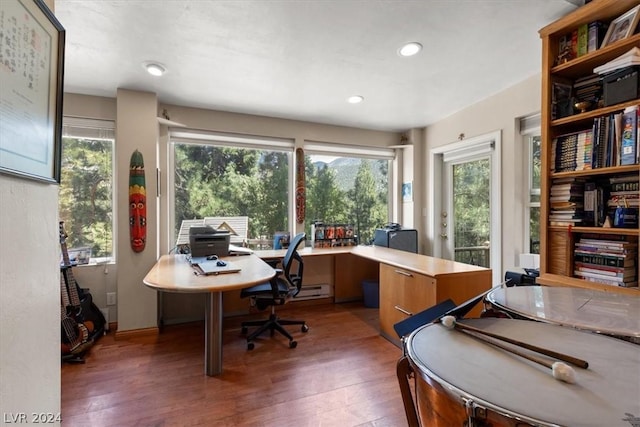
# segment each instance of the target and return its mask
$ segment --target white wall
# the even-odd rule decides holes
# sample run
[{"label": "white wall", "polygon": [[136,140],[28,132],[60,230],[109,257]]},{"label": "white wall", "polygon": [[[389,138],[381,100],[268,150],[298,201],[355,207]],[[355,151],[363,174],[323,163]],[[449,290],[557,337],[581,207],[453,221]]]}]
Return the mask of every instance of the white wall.
[{"label": "white wall", "polygon": [[[437,123],[425,128],[423,143],[424,149],[420,162],[423,166],[428,164],[429,151],[434,148],[458,141],[458,136],[463,133],[466,139],[496,131],[501,131],[502,137],[501,169],[502,213],[502,278],[504,271],[518,265],[518,254],[527,250],[528,246],[524,239],[524,214],[523,207],[528,195],[524,190],[526,175],[525,161],[526,149],[521,143],[518,126],[519,118],[530,115],[540,110],[541,100],[541,86],[540,73],[510,88],[463,110]],[[427,230],[425,248],[425,253],[432,253],[435,239],[433,227],[426,223],[427,219],[423,216],[422,229]],[[429,182],[429,176],[425,173],[421,190],[424,200],[431,200],[433,187],[438,183]]]},{"label": "white wall", "polygon": [[[116,241],[117,249],[116,253],[118,301],[118,331],[124,331],[157,327],[157,292],[144,285],[142,280],[158,259],[157,216],[157,192],[156,181],[158,133],[157,110],[157,98],[155,94],[128,90],[117,89],[116,153],[116,191],[114,195],[117,201]],[[147,226],[146,245],[143,251],[136,253],[131,249],[129,225],[129,168],[131,155],[136,149],[143,155],[146,179],[146,220]]]},{"label": "white wall", "polygon": [[[0,392],[0,414],[27,414],[45,412],[60,414],[60,320],[60,242],[58,228],[58,186],[0,174],[0,273]],[[53,10],[53,0],[44,1]],[[21,425],[32,425],[28,417],[27,423]]]},{"label": "white wall", "polygon": [[1,174],[0,180],[0,303],[0,414],[16,413],[49,412],[56,414],[60,412],[60,339],[61,335],[60,294],[60,246],[57,204],[59,186],[37,182]]}]

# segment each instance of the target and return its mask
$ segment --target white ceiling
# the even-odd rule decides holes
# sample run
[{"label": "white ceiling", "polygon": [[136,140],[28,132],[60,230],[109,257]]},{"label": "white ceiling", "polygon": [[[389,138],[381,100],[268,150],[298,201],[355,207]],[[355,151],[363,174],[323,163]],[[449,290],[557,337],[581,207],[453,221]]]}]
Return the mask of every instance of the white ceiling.
[{"label": "white ceiling", "polygon": [[[155,92],[162,103],[382,130],[399,131],[426,126],[538,73],[541,67],[541,44],[538,34],[540,28],[576,8],[574,0],[258,0],[55,0],[55,13],[66,31],[65,92],[114,97],[118,88]],[[401,58],[396,50],[407,41],[419,41],[425,47],[417,57]],[[156,61],[165,65],[168,71],[163,77],[149,76],[141,65],[146,61]],[[363,95],[366,101],[356,105],[346,103],[346,98],[355,94]]]}]

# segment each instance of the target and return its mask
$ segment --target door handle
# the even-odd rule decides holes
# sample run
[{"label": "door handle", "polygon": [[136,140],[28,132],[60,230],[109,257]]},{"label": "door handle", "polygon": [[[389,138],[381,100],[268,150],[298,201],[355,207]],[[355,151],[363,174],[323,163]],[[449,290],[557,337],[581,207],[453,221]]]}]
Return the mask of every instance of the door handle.
[{"label": "door handle", "polygon": [[440,233],[440,237],[444,239],[448,239],[448,235],[446,233],[442,233],[441,235]]}]

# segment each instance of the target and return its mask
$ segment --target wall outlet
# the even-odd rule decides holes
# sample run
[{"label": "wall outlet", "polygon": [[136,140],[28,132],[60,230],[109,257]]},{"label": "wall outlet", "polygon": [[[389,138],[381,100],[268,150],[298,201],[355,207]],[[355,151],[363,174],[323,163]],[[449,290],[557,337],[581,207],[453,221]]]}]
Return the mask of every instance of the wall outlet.
[{"label": "wall outlet", "polygon": [[117,304],[116,293],[114,292],[109,292],[105,295],[107,296],[107,306],[112,306]]}]

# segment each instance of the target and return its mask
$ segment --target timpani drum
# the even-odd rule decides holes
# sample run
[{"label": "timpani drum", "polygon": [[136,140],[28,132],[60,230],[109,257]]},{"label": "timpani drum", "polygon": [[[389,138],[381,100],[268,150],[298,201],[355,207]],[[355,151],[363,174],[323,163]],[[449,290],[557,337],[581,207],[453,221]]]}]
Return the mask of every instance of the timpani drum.
[{"label": "timpani drum", "polygon": [[544,323],[513,319],[495,318],[465,319],[457,321],[489,332],[587,360],[588,369],[575,368],[575,384],[554,379],[551,369],[491,345],[457,329],[448,329],[440,323],[434,323],[418,328],[405,341],[405,353],[416,379],[415,390],[419,420],[423,426],[449,427],[456,426],[552,426],[636,427],[640,421],[640,349],[637,345],[607,336]]},{"label": "timpani drum", "polygon": [[527,286],[521,287],[498,287],[491,290],[485,297],[485,308],[488,304],[493,310],[503,313],[508,317],[533,320],[581,329],[613,336],[640,344],[640,295],[632,296],[602,291],[571,287]]}]

